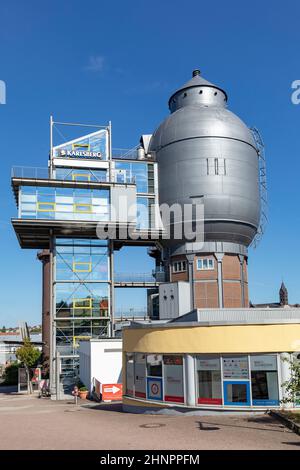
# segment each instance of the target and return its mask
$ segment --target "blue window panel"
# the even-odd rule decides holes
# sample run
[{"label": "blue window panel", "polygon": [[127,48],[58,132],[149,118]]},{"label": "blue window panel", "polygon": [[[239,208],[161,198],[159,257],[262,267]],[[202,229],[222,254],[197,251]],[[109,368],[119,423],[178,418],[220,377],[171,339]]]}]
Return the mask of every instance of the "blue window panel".
[{"label": "blue window panel", "polygon": [[149,400],[153,400],[162,401],[163,399],[163,383],[162,378],[158,377],[147,377],[147,399]]},{"label": "blue window panel", "polygon": [[279,406],[279,400],[265,400],[261,399],[263,400],[252,400],[252,404],[255,406]]}]

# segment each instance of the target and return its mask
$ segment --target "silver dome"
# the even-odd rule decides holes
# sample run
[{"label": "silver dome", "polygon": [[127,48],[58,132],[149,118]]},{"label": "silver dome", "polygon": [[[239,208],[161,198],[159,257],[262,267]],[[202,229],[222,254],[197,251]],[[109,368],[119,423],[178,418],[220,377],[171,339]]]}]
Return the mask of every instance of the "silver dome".
[{"label": "silver dome", "polygon": [[154,133],[150,143],[150,151],[154,151],[158,162],[159,180],[159,202],[171,205],[176,202],[183,204],[191,203],[193,198],[203,198],[205,213],[205,241],[228,241],[248,246],[253,239],[258,229],[260,217],[260,207],[258,157],[256,145],[250,130],[238,117],[226,108],[227,94],[220,88],[208,82],[197,74],[191,80],[172,95],[169,101],[171,113]]}]

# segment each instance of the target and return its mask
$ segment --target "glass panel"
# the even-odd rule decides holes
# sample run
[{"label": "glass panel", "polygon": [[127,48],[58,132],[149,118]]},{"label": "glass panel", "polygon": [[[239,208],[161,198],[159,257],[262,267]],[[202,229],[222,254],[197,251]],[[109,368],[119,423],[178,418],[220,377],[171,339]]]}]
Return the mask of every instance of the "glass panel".
[{"label": "glass panel", "polygon": [[249,382],[241,382],[235,381],[237,382],[224,382],[224,399],[225,405],[241,405],[250,406],[249,387]]},{"label": "glass panel", "polygon": [[259,356],[250,356],[251,372],[252,399],[253,405],[259,406],[272,405],[279,405],[278,377],[277,370],[277,359],[275,355],[259,355]]},{"label": "glass panel", "polygon": [[145,354],[137,353],[135,355],[135,397],[140,398],[146,398],[146,358]]},{"label": "glass panel", "polygon": [[234,356],[232,357],[223,357],[223,379],[249,379],[248,362],[248,356]]},{"label": "glass panel", "polygon": [[[109,219],[109,190],[91,190],[68,188],[32,187],[30,192],[27,187],[21,187],[21,217],[26,217],[31,216],[32,218],[45,219],[70,220],[78,220],[105,221]],[[31,206],[25,206],[25,203],[31,203]]]},{"label": "glass panel", "polygon": [[158,355],[152,354],[151,355],[147,355],[147,375],[149,376],[162,377],[162,355]]},{"label": "glass panel", "polygon": [[204,356],[202,357],[197,357],[196,363],[198,382],[198,396],[197,398],[198,404],[217,405],[222,405],[221,375],[220,358]]},{"label": "glass panel", "polygon": [[134,396],[134,354],[126,354],[126,394],[132,396]]}]

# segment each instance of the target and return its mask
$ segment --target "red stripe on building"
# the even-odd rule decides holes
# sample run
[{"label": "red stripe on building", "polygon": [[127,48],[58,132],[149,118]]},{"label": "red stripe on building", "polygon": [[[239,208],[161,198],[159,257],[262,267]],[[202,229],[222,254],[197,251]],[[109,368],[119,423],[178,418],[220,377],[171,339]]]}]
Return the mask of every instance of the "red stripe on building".
[{"label": "red stripe on building", "polygon": [[142,398],[146,398],[146,393],[142,392],[140,392],[136,391],[135,394],[136,397]]},{"label": "red stripe on building", "polygon": [[184,403],[184,397],[180,397],[165,395],[164,400],[167,401],[173,402]]},{"label": "red stripe on building", "polygon": [[212,398],[213,399],[207,398],[198,398],[198,404],[216,405],[222,405],[222,399]]}]

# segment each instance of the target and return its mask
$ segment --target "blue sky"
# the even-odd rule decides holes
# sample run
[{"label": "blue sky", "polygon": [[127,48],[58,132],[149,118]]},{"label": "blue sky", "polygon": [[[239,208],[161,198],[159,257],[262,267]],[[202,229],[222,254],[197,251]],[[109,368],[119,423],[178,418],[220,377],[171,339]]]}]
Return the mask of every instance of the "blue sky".
[{"label": "blue sky", "polygon": [[[194,68],[200,68],[205,78],[225,88],[229,96],[229,107],[249,125],[258,127],[265,141],[267,162],[269,199],[269,221],[266,233],[258,248],[250,251],[249,266],[250,297],[253,302],[275,301],[282,278],[289,289],[290,302],[300,302],[299,281],[300,258],[299,245],[300,106],[291,103],[291,83],[300,78],[299,55],[300,33],[299,23],[300,7],[297,1],[273,2],[243,2],[230,0],[209,2],[168,0],[78,1],[61,1],[11,0],[0,5],[0,80],[5,80],[7,88],[7,105],[0,105],[1,166],[0,181],[0,233],[2,269],[0,273],[1,299],[0,324],[13,325],[20,320],[36,323],[40,322],[41,291],[41,267],[34,251],[20,250],[9,219],[17,214],[10,186],[10,170],[13,165],[46,167],[49,145],[49,117],[51,113],[59,120],[104,124],[111,119],[113,127],[113,147],[133,147],[142,133],[151,133],[168,113],[167,102],[171,92],[188,80]],[[130,260],[132,268],[135,261],[128,253],[122,263]]]}]

